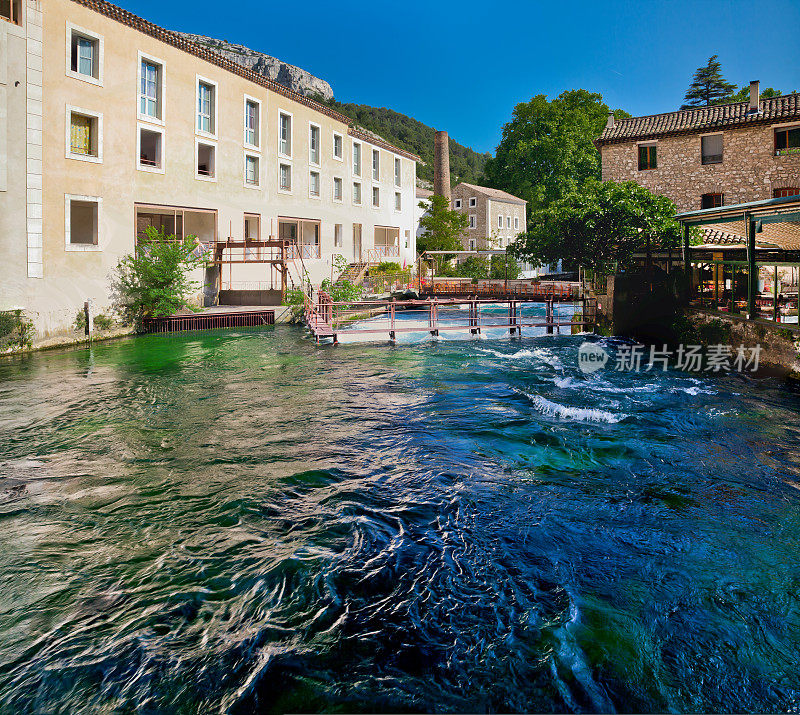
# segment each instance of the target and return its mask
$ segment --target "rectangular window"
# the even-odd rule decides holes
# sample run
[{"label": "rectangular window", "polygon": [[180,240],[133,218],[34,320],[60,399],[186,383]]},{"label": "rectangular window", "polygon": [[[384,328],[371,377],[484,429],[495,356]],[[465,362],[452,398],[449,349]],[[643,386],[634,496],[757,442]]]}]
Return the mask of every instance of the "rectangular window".
[{"label": "rectangular window", "polygon": [[279,114],[279,146],[278,150],[280,154],[289,157],[292,153],[292,119],[290,115],[283,113]]},{"label": "rectangular window", "polygon": [[372,152],[372,176],[373,180],[378,181],[380,180],[380,154],[379,150],[373,149]]},{"label": "rectangular window", "polygon": [[469,217],[469,228],[474,230],[477,226],[477,220],[476,215],[472,214]]},{"label": "rectangular window", "polygon": [[309,131],[309,161],[311,164],[318,165],[320,164],[320,129],[318,126],[311,124]]},{"label": "rectangular window", "polygon": [[472,197],[470,198],[469,199],[469,207],[476,207],[477,205],[477,199],[476,197]]},{"label": "rectangular window", "polygon": [[800,195],[800,187],[782,187],[784,188],[773,189],[773,198],[780,198],[787,197],[796,196]]},{"label": "rectangular window", "polygon": [[334,241],[334,247],[343,247],[343,233],[341,224],[335,224]]},{"label": "rectangular window", "polygon": [[473,238],[469,238],[469,250],[471,251],[475,251],[477,247],[477,240]]},{"label": "rectangular window", "polygon": [[703,194],[701,198],[701,208],[704,209],[719,207],[724,205],[724,194],[720,193],[710,193],[708,194]]},{"label": "rectangular window", "polygon": [[0,0],[0,17],[13,23],[18,25],[22,25],[21,6],[22,0]]},{"label": "rectangular window", "polygon": [[198,88],[197,97],[198,101],[197,118],[197,127],[198,131],[214,135],[215,131],[215,88],[212,84],[198,80]]},{"label": "rectangular window", "polygon": [[790,149],[800,148],[800,127],[791,127],[793,128],[777,129],[775,131],[775,152]]},{"label": "rectangular window", "polygon": [[462,205],[462,200],[460,199],[456,199],[454,202],[454,208],[457,209],[461,209]]},{"label": "rectangular window", "polygon": [[258,186],[260,182],[259,159],[257,156],[246,154],[245,157],[245,183],[250,186]]},{"label": "rectangular window", "polygon": [[362,148],[360,143],[354,142],[353,145],[353,172],[354,176],[360,177],[362,169],[361,154],[361,150]]},{"label": "rectangular window", "polygon": [[362,201],[361,184],[360,182],[353,182],[353,203],[356,205],[361,205]]},{"label": "rectangular window", "polygon": [[343,136],[334,132],[333,137],[333,154],[334,158],[339,160],[343,160]]},{"label": "rectangular window", "polygon": [[94,128],[95,121],[94,118],[78,114],[74,112],[71,115],[71,138],[70,149],[71,153],[76,154],[90,156],[96,156],[96,142],[94,136],[96,132]]},{"label": "rectangular window", "polygon": [[723,134],[707,136],[701,137],[701,160],[703,165],[723,163]]},{"label": "rectangular window", "polygon": [[320,173],[312,171],[309,174],[309,192],[310,196],[315,197],[320,197]]},{"label": "rectangular window", "polygon": [[68,201],[69,223],[69,233],[67,245],[82,246],[98,246],[98,214],[99,202],[96,200],[70,199]]},{"label": "rectangular window", "polygon": [[162,159],[163,151],[163,136],[162,132],[149,129],[142,126],[139,129],[139,165],[142,167],[158,169],[164,168]]},{"label": "rectangular window", "polygon": [[140,69],[140,92],[139,113],[144,116],[158,119],[162,118],[161,104],[161,79],[163,71],[161,66],[149,60],[142,59]]},{"label": "rectangular window", "polygon": [[336,201],[342,201],[343,195],[343,182],[342,178],[334,177],[333,182],[333,199]]},{"label": "rectangular window", "polygon": [[503,217],[504,216],[500,215],[498,217],[498,229],[502,229],[503,225]]},{"label": "rectangular window", "polygon": [[196,172],[199,177],[210,178],[215,178],[215,151],[216,147],[214,145],[197,142],[197,159]]},{"label": "rectangular window", "polygon": [[247,241],[256,241],[260,240],[260,215],[256,214],[246,214],[244,216],[244,236]]},{"label": "rectangular window", "polygon": [[373,207],[380,207],[380,191],[379,187],[373,187],[372,192],[372,201]]},{"label": "rectangular window", "polygon": [[287,164],[280,164],[279,169],[279,189],[282,191],[288,192],[292,190],[292,185],[291,166]]},{"label": "rectangular window", "polygon": [[86,110],[74,110],[68,106],[68,114],[67,157],[98,163],[102,160],[101,115],[96,115]]},{"label": "rectangular window", "polygon": [[514,230],[519,229],[519,217],[515,216],[514,219]]},{"label": "rectangular window", "polygon": [[656,153],[656,147],[655,143],[650,145],[639,145],[638,150],[638,168],[640,171],[653,169],[657,168]]},{"label": "rectangular window", "polygon": [[260,107],[258,102],[250,99],[245,99],[244,122],[244,143],[249,146],[256,147],[260,147]]},{"label": "rectangular window", "polygon": [[394,174],[395,186],[401,186],[401,159],[396,157],[394,161]]},{"label": "rectangular window", "polygon": [[506,218],[507,226],[506,226],[509,230],[511,227],[511,216],[507,216]]},{"label": "rectangular window", "polygon": [[395,192],[395,211],[401,211],[402,202],[401,193],[399,192]]}]

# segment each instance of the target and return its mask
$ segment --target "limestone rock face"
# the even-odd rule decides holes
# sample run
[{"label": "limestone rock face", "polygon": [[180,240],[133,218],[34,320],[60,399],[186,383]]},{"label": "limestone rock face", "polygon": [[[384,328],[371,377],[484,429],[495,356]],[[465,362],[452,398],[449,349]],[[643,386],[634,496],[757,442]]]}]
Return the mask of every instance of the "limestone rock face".
[{"label": "limestone rock face", "polygon": [[226,58],[286,87],[305,96],[321,95],[324,99],[332,99],[334,95],[329,83],[296,66],[284,62],[276,58],[241,45],[230,43],[226,41],[188,33],[177,33],[189,40],[212,49]]}]

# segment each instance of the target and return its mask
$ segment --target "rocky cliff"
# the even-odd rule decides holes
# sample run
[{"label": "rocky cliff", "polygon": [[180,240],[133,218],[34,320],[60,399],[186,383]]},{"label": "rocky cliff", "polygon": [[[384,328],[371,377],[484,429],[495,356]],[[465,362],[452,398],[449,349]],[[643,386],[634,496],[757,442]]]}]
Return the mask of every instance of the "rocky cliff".
[{"label": "rocky cliff", "polygon": [[326,99],[333,99],[333,91],[329,83],[296,66],[284,62],[276,58],[240,45],[204,36],[186,33],[178,33],[187,39],[210,48],[228,59],[249,69],[294,91],[307,96],[320,95]]}]

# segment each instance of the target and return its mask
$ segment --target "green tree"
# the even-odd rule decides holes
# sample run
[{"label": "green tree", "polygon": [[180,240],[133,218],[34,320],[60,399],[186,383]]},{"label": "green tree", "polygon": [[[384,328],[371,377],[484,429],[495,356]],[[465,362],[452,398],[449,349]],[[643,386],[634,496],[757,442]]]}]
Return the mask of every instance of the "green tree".
[{"label": "green tree", "polygon": [[[608,117],[609,109],[600,95],[580,89],[566,91],[550,101],[545,95],[537,95],[528,102],[519,104],[514,108],[511,121],[503,126],[501,141],[494,157],[487,162],[483,183],[488,186],[504,190],[528,201],[529,215],[568,195],[590,177],[600,178],[601,172],[600,155],[592,141],[600,135]],[[615,117],[621,119],[631,116],[622,110],[614,110]]]},{"label": "green tree", "polygon": [[507,279],[511,280],[520,278],[521,273],[521,269],[514,257],[507,253],[504,255],[496,255],[491,258],[490,279]]},{"label": "green tree", "polygon": [[[732,94],[725,98],[715,101],[714,104],[721,104],[745,102],[749,101],[750,91],[749,85],[740,88],[738,92]],[[782,92],[770,87],[760,91],[760,97],[764,99],[781,96]]]},{"label": "green tree", "polygon": [[691,84],[685,95],[682,109],[704,106],[720,103],[720,100],[727,101],[737,87],[733,84],[728,82],[722,76],[720,63],[717,55],[710,57],[706,66],[698,68],[695,73]]},{"label": "green tree", "polygon": [[[433,195],[427,202],[419,202],[419,208],[428,210],[420,219],[419,224],[423,231],[417,240],[417,248],[420,253],[427,251],[457,251],[462,250],[462,239],[468,227],[468,215],[450,209],[450,202],[445,196]],[[445,256],[437,262],[441,265],[448,258]]]},{"label": "green tree", "polygon": [[203,261],[197,255],[198,244],[195,236],[188,236],[184,239],[178,239],[152,227],[147,227],[144,237],[138,240],[134,253],[124,256],[118,263],[112,274],[112,288],[115,295],[115,306],[126,322],[140,325],[143,318],[167,316],[189,306],[187,299],[190,292],[198,287],[198,283],[189,279],[189,273]]},{"label": "green tree", "polygon": [[656,195],[634,182],[619,183],[589,179],[579,189],[557,201],[549,209],[540,210],[533,216],[532,228],[510,246],[509,251],[515,256],[542,265],[555,262],[559,259],[587,267],[598,268],[614,260],[623,268],[628,264],[634,252],[643,250],[649,242],[652,249],[680,246],[680,226],[674,218],[676,207],[667,197]]}]

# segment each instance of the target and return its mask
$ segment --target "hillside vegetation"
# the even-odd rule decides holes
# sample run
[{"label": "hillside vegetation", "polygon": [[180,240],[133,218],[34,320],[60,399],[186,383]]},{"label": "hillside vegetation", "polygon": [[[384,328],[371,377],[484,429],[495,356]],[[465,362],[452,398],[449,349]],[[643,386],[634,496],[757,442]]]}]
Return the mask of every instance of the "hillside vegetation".
[{"label": "hillside vegetation", "polygon": [[[387,108],[380,108],[350,103],[343,103],[333,100],[320,100],[337,111],[349,117],[366,130],[377,134],[393,145],[419,155],[425,164],[417,163],[417,177],[428,182],[433,182],[433,161],[435,129],[415,119]],[[451,136],[449,143],[451,178],[453,184],[463,181],[470,183],[477,183],[483,174],[486,162],[492,155],[488,153],[481,154],[456,142]]]}]

